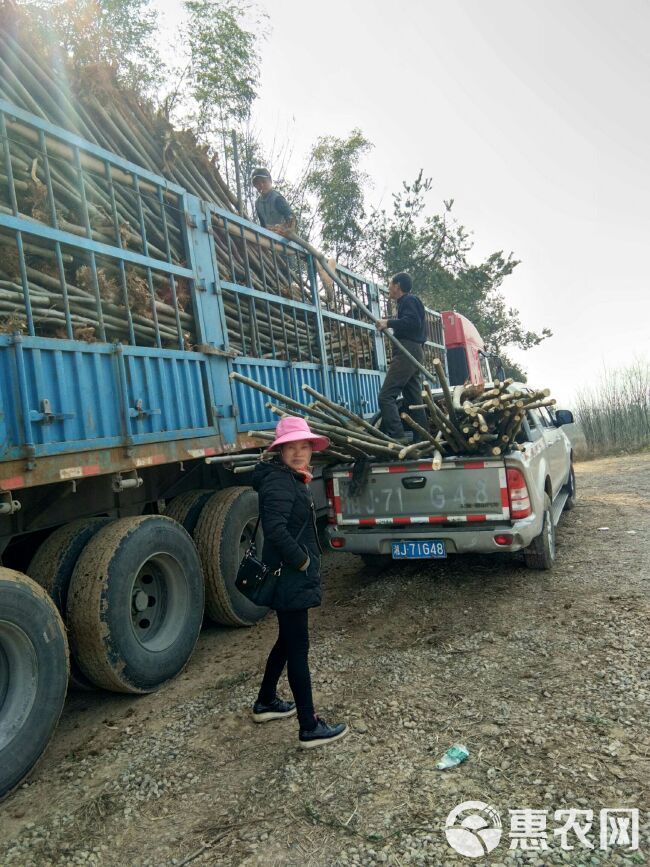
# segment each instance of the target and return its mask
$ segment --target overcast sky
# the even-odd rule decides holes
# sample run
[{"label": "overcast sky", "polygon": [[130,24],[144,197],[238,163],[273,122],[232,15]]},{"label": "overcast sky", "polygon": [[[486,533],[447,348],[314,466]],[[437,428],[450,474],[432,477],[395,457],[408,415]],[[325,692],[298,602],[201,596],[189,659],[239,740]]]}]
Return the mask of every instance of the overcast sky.
[{"label": "overcast sky", "polygon": [[474,232],[476,259],[496,250],[513,251],[521,263],[502,286],[508,301],[520,309],[525,326],[535,329],[550,326],[555,336],[528,353],[513,353],[527,368],[531,384],[548,387],[567,405],[576,386],[593,384],[604,366],[618,366],[650,354],[650,297],[647,260],[650,240],[650,4],[644,0],[451,0],[332,0],[316,3],[294,0],[260,0],[270,19],[262,52],[261,88],[256,113],[268,138],[289,132],[294,139],[297,162],[320,134],[344,135],[357,126],[375,145],[364,166],[375,181],[369,200],[390,202],[390,193],[423,168],[434,180],[433,205],[454,197],[456,216]]}]

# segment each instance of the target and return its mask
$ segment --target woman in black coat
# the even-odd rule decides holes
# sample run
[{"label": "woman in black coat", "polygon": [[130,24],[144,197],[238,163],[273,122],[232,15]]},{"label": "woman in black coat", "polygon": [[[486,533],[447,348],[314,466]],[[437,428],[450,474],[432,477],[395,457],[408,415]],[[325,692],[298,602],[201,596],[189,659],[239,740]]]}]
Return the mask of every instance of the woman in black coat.
[{"label": "woman in black coat", "polygon": [[[270,449],[278,453],[272,462],[258,464],[253,473],[253,486],[259,495],[259,508],[264,537],[262,561],[272,569],[282,566],[271,607],[276,611],[279,628],[278,637],[269,655],[258,697],[253,708],[253,719],[257,722],[265,722],[298,714],[300,746],[308,748],[332,742],[344,736],[348,730],[345,724],[329,725],[314,713],[308,657],[309,644],[308,610],[321,603],[320,560],[321,550],[318,538],[313,502],[308,484],[311,479],[309,468],[312,452],[325,449],[329,443],[328,439],[312,433],[303,418],[285,417],[277,425],[275,439]],[[277,684],[285,666],[295,703],[284,701],[276,696]]]}]

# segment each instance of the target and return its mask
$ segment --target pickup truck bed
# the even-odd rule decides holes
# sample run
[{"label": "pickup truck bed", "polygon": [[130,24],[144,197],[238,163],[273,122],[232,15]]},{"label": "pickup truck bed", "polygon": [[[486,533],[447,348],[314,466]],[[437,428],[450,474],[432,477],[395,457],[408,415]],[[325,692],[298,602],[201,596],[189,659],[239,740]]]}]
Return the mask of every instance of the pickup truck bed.
[{"label": "pickup truck bed", "polygon": [[[395,543],[406,543],[399,557],[422,556],[421,550],[408,553],[409,542],[443,542],[445,554],[526,550],[528,565],[550,569],[555,556],[555,527],[568,501],[572,506],[575,487],[569,442],[561,430],[554,428],[505,458],[476,460],[446,457],[440,470],[433,470],[430,462],[374,463],[362,483],[356,485],[350,465],[331,470],[329,487],[330,507],[328,539],[332,548],[362,555],[392,555]],[[565,455],[561,464],[551,462],[554,447]]]}]

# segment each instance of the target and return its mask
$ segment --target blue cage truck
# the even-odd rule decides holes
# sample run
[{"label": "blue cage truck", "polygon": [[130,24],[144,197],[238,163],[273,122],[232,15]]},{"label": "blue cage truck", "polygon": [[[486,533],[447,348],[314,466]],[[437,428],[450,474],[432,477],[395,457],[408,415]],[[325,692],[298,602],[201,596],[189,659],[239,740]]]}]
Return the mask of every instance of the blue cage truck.
[{"label": "blue cage truck", "polygon": [[[205,614],[219,624],[252,626],[266,611],[251,604],[234,588],[237,566],[256,526],[257,500],[242,471],[265,443],[255,434],[275,426],[264,395],[229,377],[234,372],[300,401],[305,384],[368,419],[376,412],[378,391],[387,366],[387,348],[372,322],[363,321],[341,288],[322,283],[313,257],[301,248],[247,220],[207,154],[125,93],[117,99],[105,83],[89,78],[64,86],[21,41],[20,32],[2,20],[0,33],[0,557],[0,798],[12,791],[34,767],[54,732],[69,685],[137,694],[156,690],[181,671],[191,656]],[[338,276],[376,316],[386,315],[386,292],[376,283],[341,267]],[[427,362],[446,359],[442,316],[427,310]],[[326,512],[325,485],[319,476],[314,483],[317,505]],[[454,363],[464,369],[455,341]]]}]

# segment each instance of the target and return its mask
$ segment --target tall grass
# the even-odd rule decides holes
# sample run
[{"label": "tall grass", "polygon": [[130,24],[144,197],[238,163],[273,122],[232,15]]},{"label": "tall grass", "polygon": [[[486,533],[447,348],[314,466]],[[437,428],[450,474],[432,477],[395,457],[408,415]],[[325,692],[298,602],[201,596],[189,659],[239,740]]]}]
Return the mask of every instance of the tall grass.
[{"label": "tall grass", "polygon": [[637,360],[627,367],[604,371],[598,384],[595,388],[579,392],[576,403],[577,420],[581,424],[591,455],[599,455],[622,451],[635,451],[650,445],[650,363],[646,360]]}]

